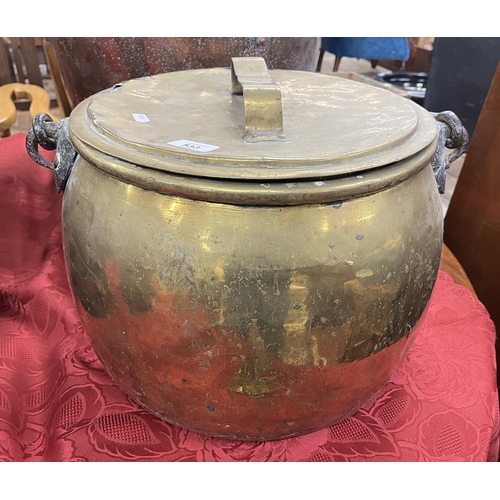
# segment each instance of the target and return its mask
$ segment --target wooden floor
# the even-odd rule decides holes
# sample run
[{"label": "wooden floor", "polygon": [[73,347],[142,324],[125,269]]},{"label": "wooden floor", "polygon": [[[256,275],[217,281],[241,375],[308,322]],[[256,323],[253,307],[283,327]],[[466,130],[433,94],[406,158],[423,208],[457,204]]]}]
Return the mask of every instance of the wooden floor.
[{"label": "wooden floor", "polygon": [[[339,71],[346,72],[352,72],[371,77],[388,70],[386,68],[379,66],[372,68],[370,63],[365,60],[360,60],[353,58],[343,58],[340,64]],[[462,167],[465,156],[452,164],[450,168],[447,172],[446,189],[445,194],[441,197],[444,213],[445,215]],[[31,120],[27,111],[25,112],[18,112],[18,119],[15,125],[11,129],[12,134],[19,132],[27,132],[31,126]],[[329,74],[333,74],[334,56],[326,51],[322,62],[321,73]],[[51,110],[56,116],[61,116],[57,107]],[[47,88],[50,94],[54,94],[52,97],[56,97],[53,88]]]}]

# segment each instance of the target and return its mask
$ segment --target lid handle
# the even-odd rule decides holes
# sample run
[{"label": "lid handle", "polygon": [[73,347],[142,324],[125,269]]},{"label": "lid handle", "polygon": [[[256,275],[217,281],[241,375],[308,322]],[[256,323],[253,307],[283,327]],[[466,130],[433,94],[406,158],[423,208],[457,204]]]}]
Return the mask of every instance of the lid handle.
[{"label": "lid handle", "polygon": [[245,141],[250,142],[286,140],[283,129],[283,118],[281,90],[272,80],[264,59],[260,57],[233,57],[231,62],[232,95],[243,95],[245,119]]}]

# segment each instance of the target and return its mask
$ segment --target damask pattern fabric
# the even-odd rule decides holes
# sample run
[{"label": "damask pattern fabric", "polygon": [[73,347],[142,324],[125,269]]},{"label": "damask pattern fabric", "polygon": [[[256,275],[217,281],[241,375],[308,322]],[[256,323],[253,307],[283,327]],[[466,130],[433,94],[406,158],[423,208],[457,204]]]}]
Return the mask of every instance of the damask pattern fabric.
[{"label": "damask pattern fabric", "polygon": [[495,330],[486,310],[466,289],[455,284],[447,274],[440,272],[424,322],[402,365],[379,395],[351,417],[329,428],[300,437],[270,442],[238,442],[206,437],[171,425],[158,419],[136,405],[115,385],[96,357],[78,319],[66,277],[61,244],[61,196],[56,194],[53,173],[35,164],[25,153],[23,134],[0,140],[0,461],[301,461],[316,462],[339,461],[497,461],[499,452],[499,405],[496,385]]}]

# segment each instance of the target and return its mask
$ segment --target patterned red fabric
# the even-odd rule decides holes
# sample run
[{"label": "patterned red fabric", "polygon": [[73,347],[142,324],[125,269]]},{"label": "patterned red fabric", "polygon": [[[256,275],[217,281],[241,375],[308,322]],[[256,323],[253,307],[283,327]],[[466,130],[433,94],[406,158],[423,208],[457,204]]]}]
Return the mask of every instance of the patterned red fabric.
[{"label": "patterned red fabric", "polygon": [[494,345],[495,330],[486,310],[466,289],[455,284],[447,274],[440,272],[424,324],[401,367],[376,399],[349,418],[334,426],[305,436],[275,442],[239,442],[210,438],[169,425],[138,407],[111,380],[96,357],[78,320],[66,278],[61,243],[61,196],[56,194],[52,172],[35,164],[25,153],[24,134],[0,140],[0,461],[367,461],[497,461],[499,452],[499,418]]}]

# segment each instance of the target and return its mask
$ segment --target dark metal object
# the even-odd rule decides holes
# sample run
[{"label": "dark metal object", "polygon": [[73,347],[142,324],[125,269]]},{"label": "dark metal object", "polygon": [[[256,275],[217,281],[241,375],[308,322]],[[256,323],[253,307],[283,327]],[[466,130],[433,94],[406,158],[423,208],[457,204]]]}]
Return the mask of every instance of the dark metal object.
[{"label": "dark metal object", "polygon": [[[32,128],[28,133],[26,139],[26,148],[29,155],[34,161],[41,165],[54,171],[57,192],[61,192],[64,189],[72,167],[78,154],[75,149],[69,137],[68,118],[59,122],[54,122],[50,116],[44,113],[39,113],[34,119]],[[47,150],[57,150],[54,163],[49,162],[38,152],[38,145]]]},{"label": "dark metal object", "polygon": [[499,60],[500,48],[500,37],[436,37],[433,44],[432,57],[429,72],[426,95],[423,106],[428,110],[449,109],[454,111],[467,129],[470,136],[472,137],[484,102]]},{"label": "dark metal object", "polygon": [[[431,113],[438,122],[438,132],[439,138],[436,153],[431,162],[440,195],[445,193],[446,170],[451,166],[449,165],[463,155],[468,150],[469,139],[467,131],[459,119],[451,110],[438,113]],[[445,153],[445,147],[449,149],[455,149],[447,156]]]},{"label": "dark metal object", "polygon": [[387,72],[378,74],[374,79],[377,81],[388,83],[408,92],[410,95],[413,101],[422,105],[425,97],[428,75],[427,73],[401,72]]},{"label": "dark metal object", "polygon": [[314,71],[319,47],[319,38],[315,37],[56,37],[50,39],[68,95],[74,107],[86,98],[119,82],[140,77],[181,70],[220,67],[230,67],[231,57],[264,57],[269,69],[291,69],[305,71]]}]

